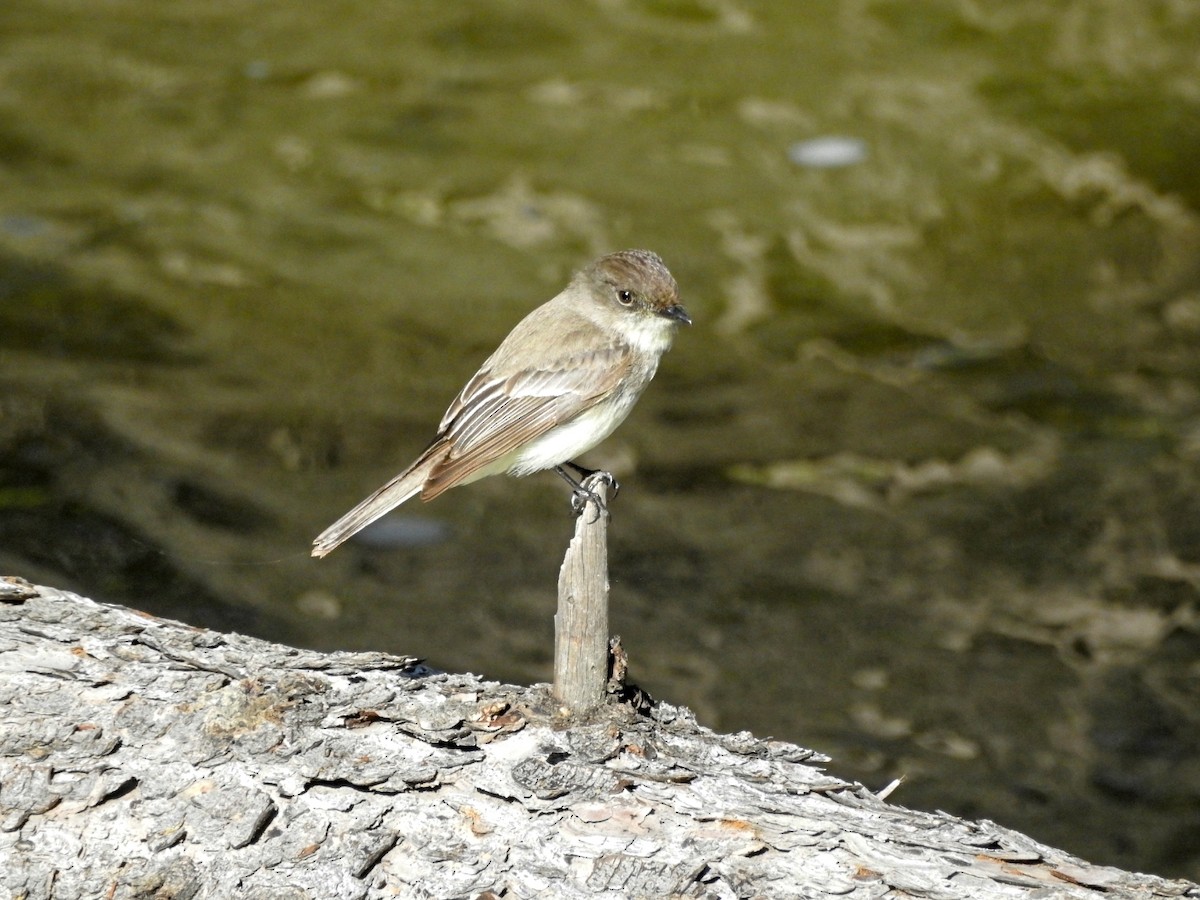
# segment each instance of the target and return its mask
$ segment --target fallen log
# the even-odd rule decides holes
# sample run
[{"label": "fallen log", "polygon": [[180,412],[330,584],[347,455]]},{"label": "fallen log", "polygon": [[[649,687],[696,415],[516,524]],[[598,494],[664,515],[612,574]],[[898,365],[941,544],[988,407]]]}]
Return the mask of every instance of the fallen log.
[{"label": "fallen log", "polygon": [[1200,886],[1093,865],[993,823],[906,809],[822,770],[824,757],[792,744],[703,729],[687,710],[666,703],[629,705],[613,698],[585,715],[568,715],[546,686],[525,687],[432,671],[415,658],[372,653],[320,653],[187,626],[16,579],[0,581],[0,890],[15,898],[534,898],[773,898],[850,897],[1003,898],[1200,897]]}]

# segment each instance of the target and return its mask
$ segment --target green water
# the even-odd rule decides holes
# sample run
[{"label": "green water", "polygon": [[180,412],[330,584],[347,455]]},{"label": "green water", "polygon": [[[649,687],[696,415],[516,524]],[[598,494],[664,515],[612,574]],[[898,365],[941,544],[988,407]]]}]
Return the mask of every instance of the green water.
[{"label": "green water", "polygon": [[[610,533],[614,623],[632,657],[632,677],[655,695],[692,706],[710,726],[786,737],[833,755],[832,771],[879,787],[904,774],[897,802],[994,819],[1101,862],[1200,879],[1200,180],[1200,7],[1184,2],[739,2],[449,3],[15,2],[0,10],[0,569],[193,622],[325,648],[371,648],[426,656],[436,665],[525,682],[549,679],[556,570],[572,526],[557,478],[491,479],[397,514],[420,539],[392,551],[352,545],[317,563],[305,552],[313,536],[422,449],[451,397],[512,324],[598,253],[641,245],[664,256],[694,318],[631,419],[584,463],[615,468],[624,485]],[[859,140],[866,157],[842,168],[804,168],[788,157],[795,144],[827,135]]]}]

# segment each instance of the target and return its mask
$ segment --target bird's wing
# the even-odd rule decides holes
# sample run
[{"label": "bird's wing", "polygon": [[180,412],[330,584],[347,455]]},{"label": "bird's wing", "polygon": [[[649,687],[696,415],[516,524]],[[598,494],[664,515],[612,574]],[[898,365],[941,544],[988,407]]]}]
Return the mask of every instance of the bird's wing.
[{"label": "bird's wing", "polygon": [[422,492],[423,499],[430,499],[490,464],[582,413],[611,393],[631,369],[631,352],[627,344],[613,343],[601,348],[565,355],[552,365],[503,374],[484,369],[471,379],[447,411],[439,428],[439,437],[450,449],[431,473]]}]

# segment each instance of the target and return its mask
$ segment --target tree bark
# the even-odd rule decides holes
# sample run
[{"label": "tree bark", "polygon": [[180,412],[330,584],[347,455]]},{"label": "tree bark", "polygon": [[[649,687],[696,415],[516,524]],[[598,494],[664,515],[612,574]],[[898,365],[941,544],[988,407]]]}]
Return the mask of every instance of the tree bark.
[{"label": "tree bark", "polygon": [[851,897],[993,898],[1200,897],[1198,885],[1095,866],[994,824],[904,809],[817,767],[825,758],[792,744],[702,729],[687,710],[660,702],[646,716],[611,701],[566,729],[545,686],[523,687],[430,671],[413,658],[371,653],[320,653],[190,627],[11,578],[0,583],[0,894],[16,898],[321,898],[763,898]]}]

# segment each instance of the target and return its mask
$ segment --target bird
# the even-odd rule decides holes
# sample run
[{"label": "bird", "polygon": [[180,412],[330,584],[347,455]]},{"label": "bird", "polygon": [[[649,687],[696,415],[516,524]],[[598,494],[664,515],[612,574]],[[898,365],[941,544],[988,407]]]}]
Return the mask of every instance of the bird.
[{"label": "bird", "polygon": [[579,498],[592,499],[592,492],[565,472],[566,465],[585,477],[595,473],[571,461],[608,437],[627,416],[655,374],[663,354],[671,347],[679,326],[693,323],[679,296],[678,285],[660,257],[652,251],[633,249],[607,254],[578,271],[563,290],[522,319],[468,381],[446,411],[431,442],[411,464],[323,531],[313,542],[312,556],[323,557],[363,528],[417,494],[427,502],[453,487],[500,473],[520,477],[551,468],[573,485],[573,506],[580,511]]}]

